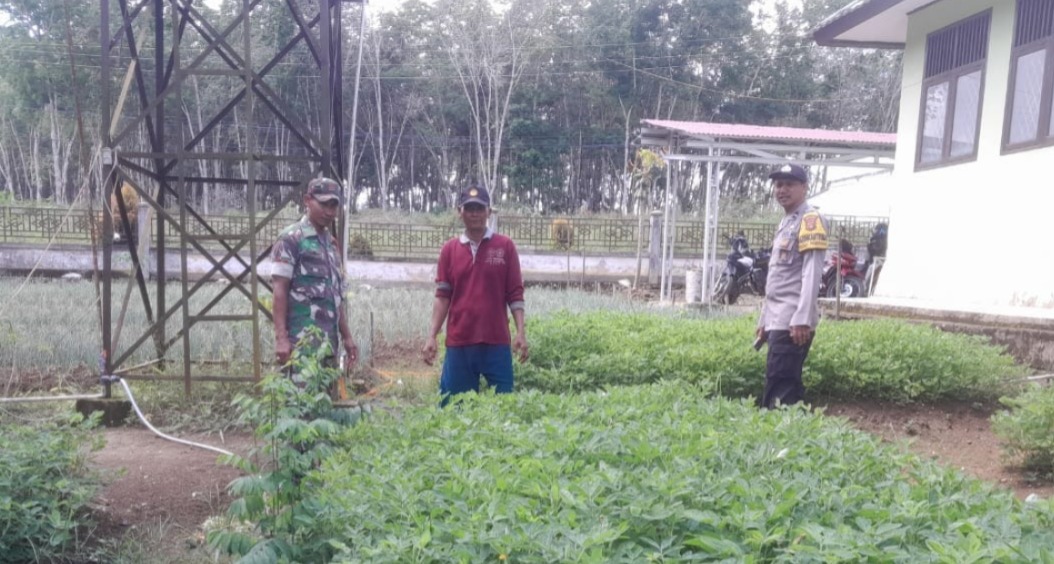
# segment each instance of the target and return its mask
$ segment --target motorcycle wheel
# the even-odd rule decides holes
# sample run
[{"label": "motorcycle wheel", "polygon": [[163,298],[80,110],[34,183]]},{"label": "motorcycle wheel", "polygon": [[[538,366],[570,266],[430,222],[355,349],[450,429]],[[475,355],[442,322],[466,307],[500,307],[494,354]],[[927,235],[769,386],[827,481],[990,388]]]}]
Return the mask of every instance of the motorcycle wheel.
[{"label": "motorcycle wheel", "polygon": [[[841,298],[859,297],[863,296],[863,285],[860,279],[853,277],[842,278]],[[833,280],[827,289],[827,297],[836,297],[836,286]]]},{"label": "motorcycle wheel", "polygon": [[731,305],[735,303],[738,297],[738,293],[734,291],[732,279],[726,274],[722,274],[716,285],[712,294],[712,302],[717,303]]},{"label": "motorcycle wheel", "polygon": [[739,287],[733,284],[729,289],[725,297],[725,303],[728,305],[734,305],[737,301],[740,294]]}]

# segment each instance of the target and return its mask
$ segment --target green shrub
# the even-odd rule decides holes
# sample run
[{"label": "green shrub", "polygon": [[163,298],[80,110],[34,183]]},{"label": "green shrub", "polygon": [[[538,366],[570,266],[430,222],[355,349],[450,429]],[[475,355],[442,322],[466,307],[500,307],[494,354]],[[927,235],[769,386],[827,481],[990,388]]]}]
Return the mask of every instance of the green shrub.
[{"label": "green shrub", "polygon": [[574,243],[574,227],[570,220],[563,218],[559,218],[552,221],[550,229],[553,249],[564,250],[571,248]]},{"label": "green shrub", "polygon": [[824,322],[819,330],[819,335],[806,363],[806,371],[814,381],[806,381],[816,393],[845,398],[863,398],[898,402],[954,400],[995,400],[1008,390],[1007,380],[1028,374],[1027,367],[1017,364],[1004,348],[990,344],[984,337],[945,332],[931,326],[892,320],[869,320],[842,322]]},{"label": "green shrub", "polygon": [[354,233],[349,236],[348,247],[348,253],[350,257],[361,258],[368,258],[372,259],[374,255],[370,241],[362,234]]},{"label": "green shrub", "polygon": [[516,366],[517,387],[553,392],[582,391],[618,385],[646,384],[666,379],[706,383],[726,396],[745,396],[755,390],[759,376],[763,373],[764,357],[751,349],[752,327],[748,320],[741,318],[708,319],[668,317],[645,313],[627,314],[601,311],[578,314],[560,313],[530,321],[528,336],[532,344],[530,362]]},{"label": "green shrub", "polygon": [[92,436],[90,430],[94,423],[76,416],[72,420],[60,423],[54,422],[30,427],[16,424],[0,424],[0,561],[12,562],[48,561],[61,555],[74,539],[84,509],[97,490],[98,480],[88,469],[88,453],[102,447],[101,436]]},{"label": "green shrub", "polygon": [[1022,459],[1025,466],[1048,473],[1054,471],[1054,387],[1034,387],[1020,396],[1003,398],[1001,401],[1011,409],[997,413],[993,417],[993,431],[1003,439],[1004,448],[1008,455]]},{"label": "green shrub", "polygon": [[[722,395],[741,398],[761,391],[766,353],[752,350],[755,320],[745,317],[706,319],[599,311],[580,314],[561,313],[531,321],[532,356],[528,364],[517,366],[517,386],[553,392],[581,391],[620,385],[652,383],[662,378],[707,383]],[[805,366],[804,380],[811,394],[902,402],[999,397],[1003,379],[1026,372],[1011,357],[977,337],[942,332],[932,327],[886,320],[822,323]]]},{"label": "green shrub", "polygon": [[[333,551],[329,544],[308,542],[305,530],[310,528],[316,508],[306,496],[302,484],[332,452],[334,438],[339,434],[342,425],[357,422],[362,411],[334,409],[329,390],[341,375],[337,369],[324,366],[323,360],[330,350],[327,345],[313,351],[299,347],[293,353],[292,365],[303,383],[302,389],[290,378],[282,374],[271,374],[261,383],[262,395],[241,395],[235,399],[242,421],[252,427],[262,446],[248,458],[236,456],[226,457],[225,461],[248,474],[231,482],[228,490],[235,499],[228,511],[226,526],[207,532],[209,545],[225,553],[244,557],[247,562],[314,562],[323,560]],[[261,466],[255,462],[255,455],[262,455],[267,464]],[[313,328],[314,337],[322,339],[317,328]]]},{"label": "green shrub", "polygon": [[840,421],[798,410],[762,411],[745,402],[707,399],[709,390],[676,382],[571,395],[549,395],[531,391],[499,396],[468,396],[458,407],[409,409],[397,415],[381,415],[346,431],[335,446],[337,452],[308,483],[315,510],[302,541],[338,547],[337,562],[614,562],[703,561],[814,562],[1037,561],[1054,546],[1054,506],[1047,502],[1025,505],[1005,492],[890,447]]}]

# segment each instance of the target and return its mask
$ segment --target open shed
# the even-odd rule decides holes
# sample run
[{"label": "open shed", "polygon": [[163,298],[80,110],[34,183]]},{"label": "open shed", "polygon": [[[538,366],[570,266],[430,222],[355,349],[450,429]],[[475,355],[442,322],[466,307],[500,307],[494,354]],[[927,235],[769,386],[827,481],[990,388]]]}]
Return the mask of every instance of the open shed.
[{"label": "open shed", "polygon": [[660,293],[661,299],[670,299],[672,286],[673,243],[676,226],[676,215],[669,188],[689,177],[682,168],[683,164],[706,163],[704,226],[702,300],[708,304],[717,271],[717,230],[719,214],[719,182],[722,164],[739,163],[770,165],[793,163],[810,168],[812,179],[824,178],[823,169],[827,167],[847,167],[861,169],[865,172],[891,170],[897,134],[732,124],[645,119],[639,136],[641,146],[659,150],[667,164],[667,176],[662,239]]}]

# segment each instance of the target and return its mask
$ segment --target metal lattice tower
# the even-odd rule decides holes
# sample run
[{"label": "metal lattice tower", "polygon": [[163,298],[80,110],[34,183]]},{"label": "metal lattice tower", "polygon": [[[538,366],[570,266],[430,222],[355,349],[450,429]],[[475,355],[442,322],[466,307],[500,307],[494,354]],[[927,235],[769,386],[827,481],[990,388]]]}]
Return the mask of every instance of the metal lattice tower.
[{"label": "metal lattice tower", "polygon": [[[197,0],[101,0],[101,177],[105,202],[117,205],[102,218],[102,326],[104,374],[146,378],[135,370],[175,359],[172,350],[181,341],[182,375],[149,376],[154,379],[182,379],[188,394],[193,380],[247,380],[261,377],[261,316],[270,319],[270,311],[261,304],[262,289],[272,290],[257,270],[271,245],[263,230],[298,193],[307,178],[323,175],[340,180],[345,176],[342,117],[343,43],[342,11],[347,0],[238,0],[225,2],[225,13],[218,13]],[[252,376],[230,377],[196,373],[203,361],[192,357],[191,336],[202,323],[251,322]],[[127,204],[119,187],[131,184],[153,219],[153,251],[156,263],[153,297],[149,291],[149,257],[141,256],[128,236],[127,250],[114,244],[115,225],[130,234]],[[237,233],[225,233],[210,224],[199,203],[220,192],[239,198],[249,222]],[[136,285],[148,327],[142,334],[121,336],[132,287]],[[130,255],[132,270],[114,323],[114,252]],[[178,252],[182,295],[169,302],[165,284],[172,252]],[[211,313],[231,291],[249,300],[244,312],[236,314]],[[192,299],[215,276],[228,283],[204,303]],[[190,279],[191,252],[207,260],[208,273],[195,282]],[[128,363],[152,340],[156,357],[129,368]]]}]

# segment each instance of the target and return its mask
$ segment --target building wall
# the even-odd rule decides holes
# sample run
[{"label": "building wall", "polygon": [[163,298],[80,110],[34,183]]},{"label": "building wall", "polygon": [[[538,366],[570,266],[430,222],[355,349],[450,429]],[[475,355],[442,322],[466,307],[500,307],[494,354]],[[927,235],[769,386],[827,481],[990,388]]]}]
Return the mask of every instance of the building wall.
[{"label": "building wall", "polygon": [[[959,303],[1036,306],[1054,308],[1054,262],[1049,257],[1049,242],[1054,223],[1054,183],[1049,179],[1054,171],[1054,147],[1040,148],[1002,156],[1002,138],[1008,92],[1015,1],[1011,0],[946,0],[930,5],[911,16],[904,56],[902,94],[887,264],[876,289],[877,296],[928,300],[952,305]],[[977,160],[918,172],[915,168],[922,94],[926,34],[988,9],[993,9],[982,104]]]}]

